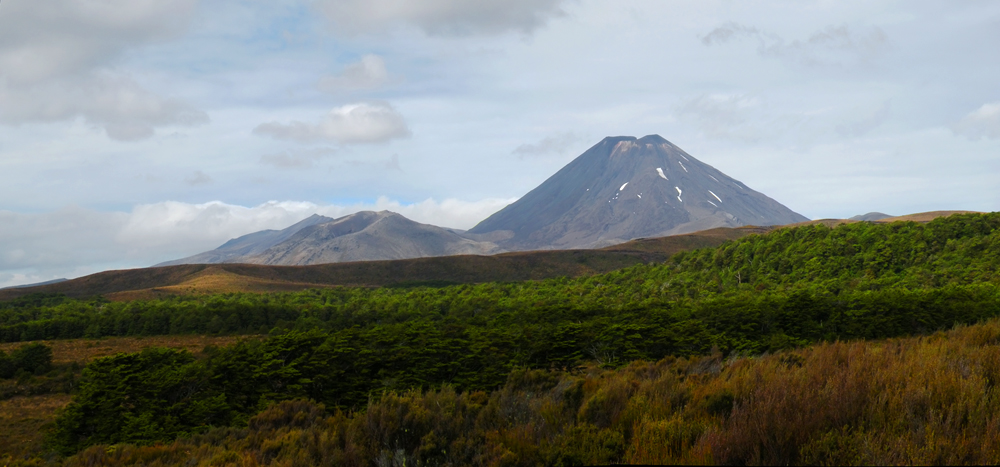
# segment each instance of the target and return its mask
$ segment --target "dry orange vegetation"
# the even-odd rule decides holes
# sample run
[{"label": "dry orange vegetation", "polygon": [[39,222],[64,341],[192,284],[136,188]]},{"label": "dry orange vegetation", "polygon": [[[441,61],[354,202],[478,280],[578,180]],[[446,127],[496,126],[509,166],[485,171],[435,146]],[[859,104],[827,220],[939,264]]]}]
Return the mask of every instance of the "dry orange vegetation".
[{"label": "dry orange vegetation", "polygon": [[174,285],[166,285],[158,287],[109,293],[105,296],[108,300],[117,301],[143,300],[160,298],[167,295],[190,295],[239,292],[258,292],[258,293],[299,291],[314,288],[330,287],[330,285],[262,279],[231,272],[217,266],[210,266],[189,276],[186,280]]},{"label": "dry orange vegetation", "polygon": [[56,411],[69,403],[71,396],[67,394],[50,394],[46,395],[27,397],[16,397],[11,399],[0,401],[0,465],[6,465],[12,460],[20,457],[36,455],[42,451],[42,443],[44,439],[44,426],[54,420]]}]

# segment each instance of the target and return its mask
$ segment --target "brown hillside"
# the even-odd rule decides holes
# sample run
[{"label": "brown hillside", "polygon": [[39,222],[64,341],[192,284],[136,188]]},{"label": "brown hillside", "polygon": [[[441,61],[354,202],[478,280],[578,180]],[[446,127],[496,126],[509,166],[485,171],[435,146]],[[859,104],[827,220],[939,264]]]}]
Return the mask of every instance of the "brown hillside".
[{"label": "brown hillside", "polygon": [[947,217],[956,214],[981,214],[981,212],[975,211],[962,211],[935,211],[899,216],[892,217],[881,219],[875,222],[884,223],[900,221],[928,222],[939,217]]},{"label": "brown hillside", "polygon": [[60,293],[79,298],[100,295],[113,300],[124,300],[148,298],[164,295],[201,293],[293,291],[319,287],[344,286],[375,286],[427,282],[477,283],[482,282],[536,280],[565,276],[573,277],[603,273],[642,263],[661,261],[680,251],[720,245],[726,241],[754,233],[766,233],[770,228],[743,227],[739,228],[719,228],[686,235],[636,240],[598,250],[555,250],[507,253],[489,256],[470,255],[435,257],[400,260],[339,263],[304,266],[277,266],[242,264],[182,265],[125,270],[107,271],[59,283],[28,288],[0,290],[0,301],[36,292]]}]

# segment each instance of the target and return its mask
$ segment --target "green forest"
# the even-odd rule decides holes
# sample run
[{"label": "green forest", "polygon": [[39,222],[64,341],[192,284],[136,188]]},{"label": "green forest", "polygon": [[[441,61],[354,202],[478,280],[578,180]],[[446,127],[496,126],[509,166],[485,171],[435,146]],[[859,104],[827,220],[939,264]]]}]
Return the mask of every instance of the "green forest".
[{"label": "green forest", "polygon": [[[377,288],[336,288],[289,293],[196,295],[126,302],[38,294],[0,303],[0,342],[24,343],[9,355],[0,353],[0,378],[47,376],[73,398],[47,430],[46,452],[24,463],[80,465],[180,463],[180,452],[196,452],[205,465],[571,465],[602,463],[957,463],[998,462],[1000,454],[971,449],[1000,431],[1000,420],[974,414],[1000,399],[992,387],[1000,380],[1000,361],[996,357],[1000,311],[1000,213],[956,215],[927,222],[853,223],[831,228],[820,225],[785,228],[675,255],[662,263],[640,265],[597,276],[505,283],[461,284],[414,284]],[[192,352],[158,347],[96,359],[81,370],[54,366],[42,340],[192,334],[248,336],[234,344]],[[891,380],[896,371],[922,371],[921,364],[945,368],[926,378],[961,378],[939,394],[932,384],[921,397],[908,382]],[[857,438],[882,433],[886,446],[858,447]],[[881,401],[874,385],[879,380],[900,390]],[[753,438],[751,426],[771,426],[766,438]],[[963,360],[936,354],[946,342]],[[791,394],[800,386],[821,395]],[[865,388],[826,387],[839,381]],[[850,373],[863,362],[870,374]],[[963,440],[970,446],[943,446]]]}]

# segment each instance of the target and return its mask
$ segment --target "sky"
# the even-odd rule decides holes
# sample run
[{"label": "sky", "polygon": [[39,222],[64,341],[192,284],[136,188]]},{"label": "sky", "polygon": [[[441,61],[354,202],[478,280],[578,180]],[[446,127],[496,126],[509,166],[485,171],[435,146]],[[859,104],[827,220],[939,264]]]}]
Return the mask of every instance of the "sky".
[{"label": "sky", "polygon": [[103,270],[142,267],[212,249],[229,239],[263,229],[281,229],[314,213],[336,217],[363,210],[392,210],[420,222],[465,230],[520,197],[606,136],[659,134],[694,156],[810,218],[841,218],[876,211],[895,215],[936,210],[996,211],[1000,200],[1000,2],[992,0],[614,0],[272,0],[264,3],[239,0],[3,0],[0,4],[0,287],[81,276]]}]

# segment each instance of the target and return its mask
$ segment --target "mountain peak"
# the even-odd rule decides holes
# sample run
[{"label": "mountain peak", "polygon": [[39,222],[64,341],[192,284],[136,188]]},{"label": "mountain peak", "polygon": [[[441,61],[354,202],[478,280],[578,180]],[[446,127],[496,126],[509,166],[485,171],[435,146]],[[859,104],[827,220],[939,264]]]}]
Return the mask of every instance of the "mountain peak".
[{"label": "mountain peak", "polygon": [[662,137],[654,134],[638,138],[629,136],[607,137],[577,158],[522,198],[470,229],[469,233],[482,234],[498,231],[509,231],[514,234],[500,246],[510,249],[567,248],[588,248],[623,242],[634,238],[671,235],[718,227],[733,227],[745,225],[772,225],[806,221],[806,218],[688,154]]},{"label": "mountain peak", "polygon": [[658,144],[669,143],[666,139],[661,136],[657,134],[651,134],[653,135],[648,135],[638,139],[638,143]]}]

